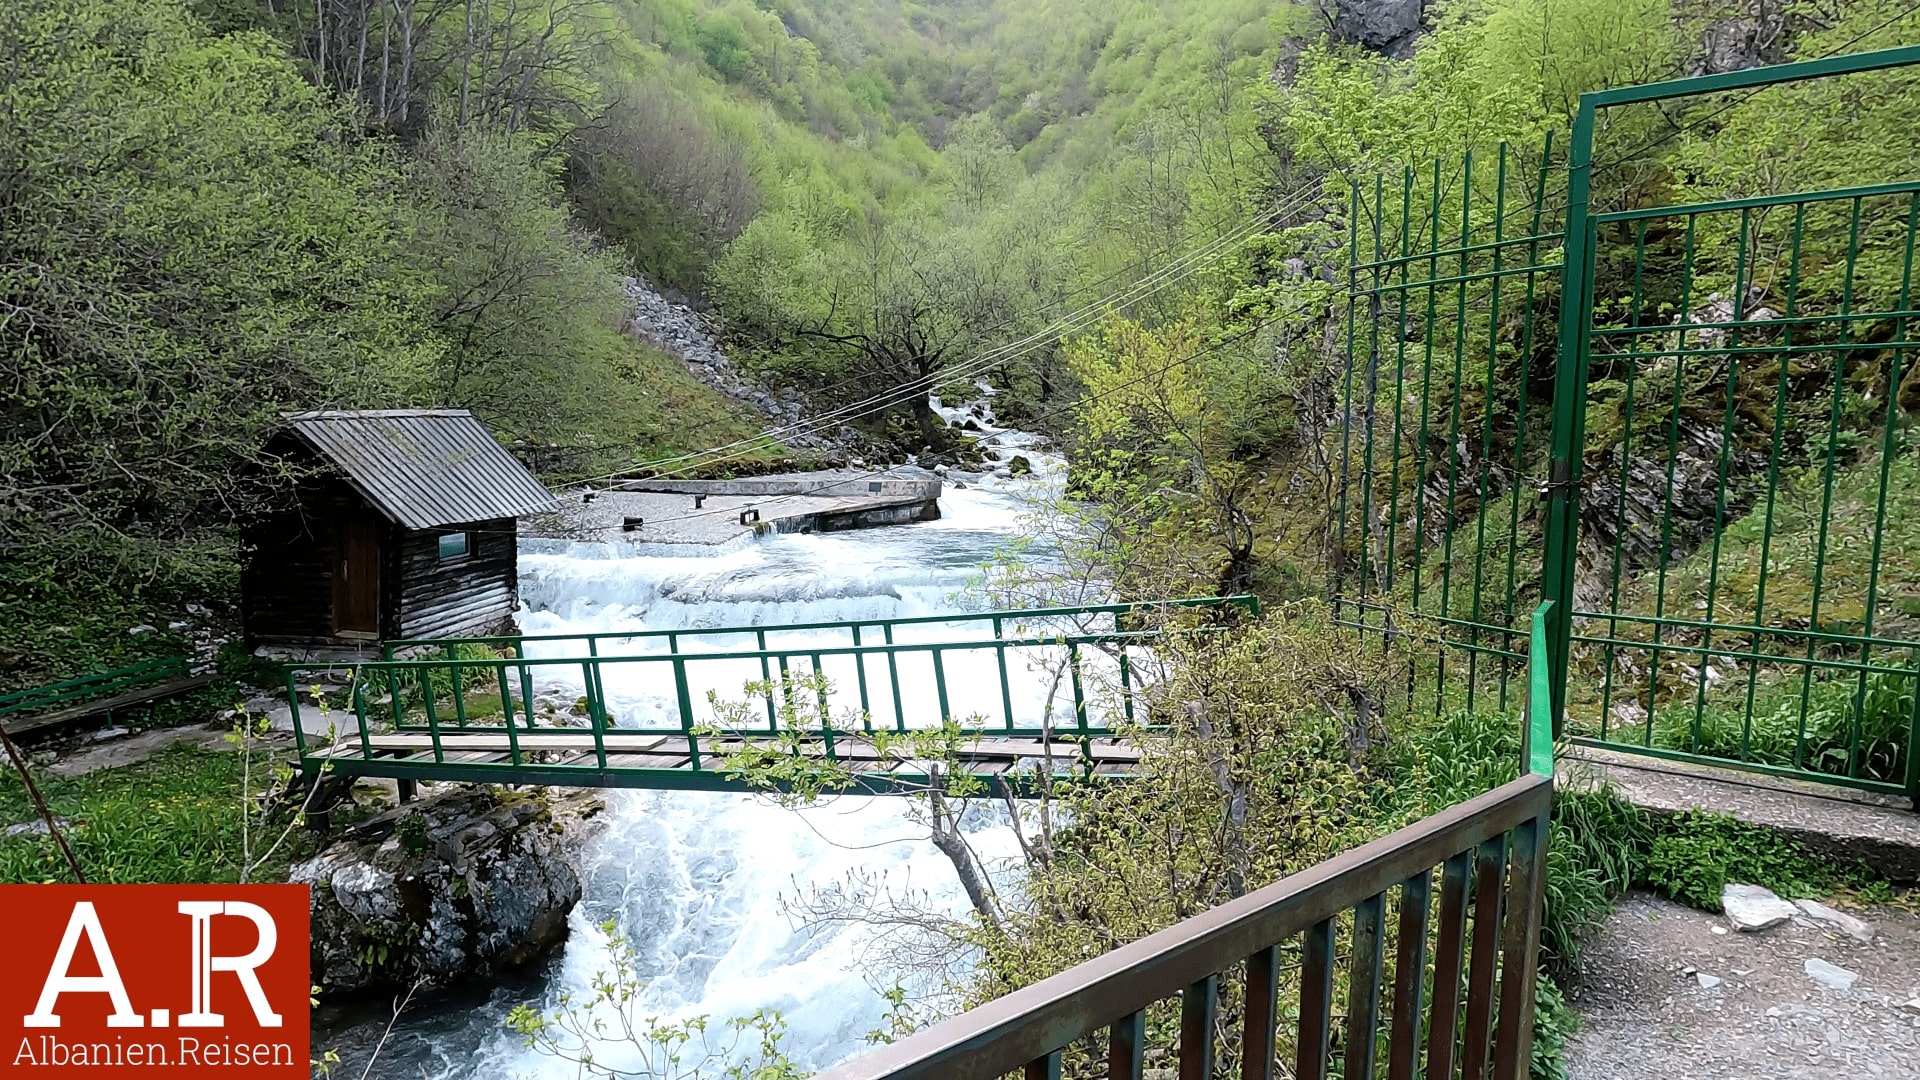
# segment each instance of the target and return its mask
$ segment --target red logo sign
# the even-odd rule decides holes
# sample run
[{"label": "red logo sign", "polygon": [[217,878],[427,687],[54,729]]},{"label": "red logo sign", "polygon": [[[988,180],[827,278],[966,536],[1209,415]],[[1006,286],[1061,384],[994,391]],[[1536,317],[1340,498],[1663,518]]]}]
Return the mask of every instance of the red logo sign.
[{"label": "red logo sign", "polygon": [[309,1070],[309,897],[306,885],[0,886],[0,918],[7,929],[7,977],[0,981],[0,1076],[29,1078],[209,1076],[228,1079],[306,1077]]}]

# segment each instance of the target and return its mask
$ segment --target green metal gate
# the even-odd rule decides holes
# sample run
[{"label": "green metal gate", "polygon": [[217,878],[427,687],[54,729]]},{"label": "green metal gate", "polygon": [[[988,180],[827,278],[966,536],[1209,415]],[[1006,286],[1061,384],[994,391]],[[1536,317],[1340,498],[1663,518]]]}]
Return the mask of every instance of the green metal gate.
[{"label": "green metal gate", "polygon": [[[1920,582],[1909,580],[1910,522],[1920,517],[1920,444],[1900,388],[1911,382],[1920,328],[1913,277],[1920,181],[1590,213],[1595,119],[1605,109],[1920,63],[1915,47],[1584,95],[1563,163],[1548,146],[1521,176],[1528,227],[1511,229],[1514,160],[1502,147],[1492,183],[1480,188],[1471,156],[1450,177],[1435,164],[1422,203],[1415,178],[1353,191],[1347,354],[1328,457],[1339,484],[1328,536],[1335,599],[1350,623],[1429,642],[1433,666],[1410,686],[1437,707],[1507,707],[1507,685],[1524,642],[1514,616],[1536,598],[1553,602],[1547,644],[1557,716],[1575,742],[1820,780],[1875,791],[1920,795],[1920,633]],[[1565,202],[1548,194],[1565,168]]]}]

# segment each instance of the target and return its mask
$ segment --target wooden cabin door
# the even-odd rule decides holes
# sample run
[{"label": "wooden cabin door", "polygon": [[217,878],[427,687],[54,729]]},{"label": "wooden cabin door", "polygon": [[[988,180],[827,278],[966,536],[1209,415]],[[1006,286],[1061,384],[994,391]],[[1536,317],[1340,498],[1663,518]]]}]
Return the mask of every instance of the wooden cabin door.
[{"label": "wooden cabin door", "polygon": [[380,584],[382,523],[370,515],[356,515],[340,520],[333,588],[333,630],[338,636],[378,638],[380,631]]}]

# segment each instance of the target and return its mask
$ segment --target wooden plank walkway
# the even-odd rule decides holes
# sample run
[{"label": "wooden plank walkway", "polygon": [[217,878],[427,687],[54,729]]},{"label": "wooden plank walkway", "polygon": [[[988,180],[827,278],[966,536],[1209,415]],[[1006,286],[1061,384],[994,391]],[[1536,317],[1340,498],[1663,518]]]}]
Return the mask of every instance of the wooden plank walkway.
[{"label": "wooden plank walkway", "polygon": [[210,673],[177,678],[91,701],[87,701],[42,712],[5,717],[0,723],[8,735],[16,735],[102,716],[109,716],[116,711],[159,701],[213,684],[215,676]]},{"label": "wooden plank walkway", "polygon": [[[726,757],[749,746],[786,746],[751,734],[702,736],[693,747],[685,735],[605,732],[597,744],[591,730],[516,734],[511,742],[504,732],[381,733],[368,735],[364,745],[356,732],[343,733],[331,748],[309,748],[308,764],[347,774],[450,781],[559,786],[663,788],[732,791],[753,790],[744,780],[726,774]],[[955,767],[969,775],[989,780],[1012,773],[1030,784],[1035,777],[1031,763],[1051,758],[1054,774],[1124,778],[1137,770],[1141,751],[1107,736],[1090,739],[1084,756],[1079,740],[981,736],[958,746]],[[874,793],[902,793],[927,783],[929,762],[878,751],[851,732],[838,735],[830,757],[853,774],[856,789]],[[828,757],[825,741],[813,735],[799,745],[803,755]]]}]

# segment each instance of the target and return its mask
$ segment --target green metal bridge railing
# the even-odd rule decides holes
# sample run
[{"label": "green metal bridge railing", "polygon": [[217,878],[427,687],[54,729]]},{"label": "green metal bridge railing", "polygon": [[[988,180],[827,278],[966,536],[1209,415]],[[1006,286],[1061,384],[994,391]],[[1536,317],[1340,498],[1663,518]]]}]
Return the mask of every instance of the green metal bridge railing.
[{"label": "green metal bridge railing", "polygon": [[[955,724],[966,737],[1005,740],[1059,740],[1080,744],[1079,768],[1093,769],[1092,739],[1109,739],[1133,723],[1148,650],[1172,634],[1206,633],[1209,626],[1125,628],[1150,617],[1209,609],[1258,614],[1256,599],[1241,597],[1002,611],[904,619],[566,635],[505,636],[395,643],[393,649],[427,644],[441,655],[355,664],[332,746],[311,746],[298,686],[333,668],[289,670],[287,684],[302,761],[356,773],[504,782],[607,783],[668,787],[724,787],[725,754],[748,743],[798,739],[832,762],[848,757],[844,743],[878,731],[901,734]],[[897,640],[901,627],[978,626],[993,636]],[[1107,621],[1113,629],[1074,633],[1060,627],[1093,619]],[[797,632],[811,639],[768,649],[766,640]],[[727,637],[750,637],[758,647],[729,648]],[[561,649],[563,655],[537,656],[530,646]]]},{"label": "green metal bridge railing", "polygon": [[1153,601],[951,613],[883,619],[839,620],[768,625],[748,625],[537,634],[395,639],[383,643],[383,659],[395,660],[401,652],[435,650],[447,653],[461,646],[507,647],[520,656],[526,645],[563,645],[577,642],[591,655],[605,643],[659,640],[697,640],[710,637],[752,635],[759,649],[768,649],[771,635],[845,630],[854,646],[863,645],[863,634],[879,631],[887,644],[900,627],[944,627],[988,626],[997,638],[1010,626],[1019,628],[1026,624],[1068,625],[1075,629],[1092,630],[1091,621],[1103,621],[1117,631],[1128,618],[1189,608],[1232,607],[1257,615],[1260,601],[1250,594],[1230,597],[1206,597]]},{"label": "green metal bridge railing", "polygon": [[1350,198],[1347,345],[1328,457],[1339,477],[1329,532],[1331,594],[1346,625],[1429,644],[1408,692],[1439,708],[1504,708],[1522,666],[1520,613],[1534,600],[1554,600],[1547,642],[1557,709],[1575,743],[1920,797],[1920,610],[1911,603],[1911,522],[1920,511],[1920,447],[1899,401],[1920,350],[1913,258],[1920,229],[1920,179],[1593,212],[1597,118],[1607,109],[1920,65],[1920,46],[1585,94],[1563,157],[1549,137],[1536,155],[1508,149],[1354,185]]}]

